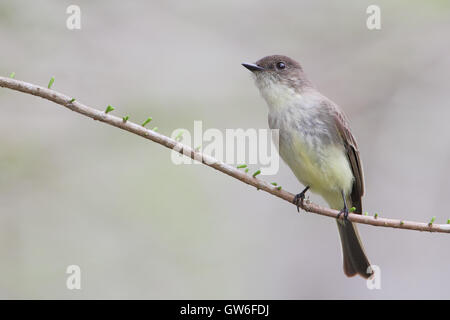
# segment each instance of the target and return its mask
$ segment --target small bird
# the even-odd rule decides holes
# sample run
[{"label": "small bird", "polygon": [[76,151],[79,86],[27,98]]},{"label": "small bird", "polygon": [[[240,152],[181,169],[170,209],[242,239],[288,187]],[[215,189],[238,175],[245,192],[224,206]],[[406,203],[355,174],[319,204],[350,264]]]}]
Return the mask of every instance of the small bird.
[{"label": "small bird", "polygon": [[270,129],[279,129],[279,143],[278,150],[282,159],[286,162],[297,178],[305,187],[303,191],[296,195],[294,202],[298,209],[308,190],[321,195],[332,209],[340,210],[337,222],[342,248],[344,273],[349,277],[358,274],[365,278],[369,278],[372,274],[369,262],[360,240],[356,226],[347,219],[349,208],[356,207],[356,213],[362,214],[362,205],[361,198],[364,193],[364,184],[363,171],[358,148],[355,139],[350,130],[347,119],[342,110],[333,102],[318,91],[308,79],[299,63],[288,57],[281,55],[273,55],[262,58],[255,63],[241,64],[253,73],[256,85],[269,108],[268,119]]}]

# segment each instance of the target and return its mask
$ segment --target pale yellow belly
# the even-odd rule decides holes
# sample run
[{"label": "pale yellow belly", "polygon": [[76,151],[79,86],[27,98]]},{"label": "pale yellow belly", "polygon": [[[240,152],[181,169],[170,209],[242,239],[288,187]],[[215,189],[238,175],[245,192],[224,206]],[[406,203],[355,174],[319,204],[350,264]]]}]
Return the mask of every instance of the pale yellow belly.
[{"label": "pale yellow belly", "polygon": [[319,144],[315,146],[311,143],[302,139],[300,135],[288,138],[288,142],[280,140],[280,155],[289,166],[301,183],[306,186],[310,186],[312,192],[320,194],[329,204],[332,208],[342,208],[342,191],[348,196],[351,192],[354,178],[348,159],[344,150],[343,146],[333,145],[329,144],[324,146]]}]

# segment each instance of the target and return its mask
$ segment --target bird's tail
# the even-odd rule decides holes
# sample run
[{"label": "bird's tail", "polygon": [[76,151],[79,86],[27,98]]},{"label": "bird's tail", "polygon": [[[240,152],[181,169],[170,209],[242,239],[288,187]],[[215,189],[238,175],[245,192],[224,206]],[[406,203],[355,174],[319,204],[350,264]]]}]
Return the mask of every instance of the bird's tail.
[{"label": "bird's tail", "polygon": [[369,268],[370,264],[366,255],[358,234],[357,228],[352,222],[345,220],[338,220],[337,223],[342,246],[343,260],[344,273],[349,277],[351,277],[358,274],[367,279],[371,276],[373,271]]}]

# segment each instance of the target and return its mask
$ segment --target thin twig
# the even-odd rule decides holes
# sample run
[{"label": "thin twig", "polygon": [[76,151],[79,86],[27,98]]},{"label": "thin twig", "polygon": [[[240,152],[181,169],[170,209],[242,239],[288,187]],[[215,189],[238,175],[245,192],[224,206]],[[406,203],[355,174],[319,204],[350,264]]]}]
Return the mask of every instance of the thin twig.
[{"label": "thin twig", "polygon": [[[25,93],[34,95],[54,102],[76,112],[91,118],[133,133],[162,145],[168,148],[176,151],[243,182],[292,203],[295,195],[284,190],[280,190],[275,186],[241,171],[234,167],[220,161],[180,143],[173,139],[134,123],[96,109],[87,106],[69,96],[60,93],[50,89],[10,78],[0,77],[0,86]],[[450,224],[440,224],[416,222],[361,215],[349,212],[348,219],[353,222],[381,227],[387,227],[412,230],[445,233],[450,233]],[[301,205],[302,209],[308,212],[330,217],[337,218],[339,211],[322,207],[308,201],[304,201]]]}]

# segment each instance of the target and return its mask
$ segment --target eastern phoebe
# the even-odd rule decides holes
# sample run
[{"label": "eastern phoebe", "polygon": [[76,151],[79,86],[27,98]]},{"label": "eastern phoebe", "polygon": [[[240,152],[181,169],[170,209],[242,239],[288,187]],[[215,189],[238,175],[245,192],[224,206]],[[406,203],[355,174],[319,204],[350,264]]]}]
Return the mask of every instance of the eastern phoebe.
[{"label": "eastern phoebe", "polygon": [[305,192],[309,189],[313,192],[321,195],[327,202],[331,208],[339,210],[345,219],[337,219],[337,223],[342,246],[344,272],[349,277],[358,274],[365,278],[370,277],[372,273],[355,225],[347,220],[348,212],[350,207],[356,207],[356,213],[362,214],[362,207],[361,198],[364,192],[363,172],[357,144],[350,130],[346,116],[338,106],[319,92],[307,78],[299,63],[288,57],[279,55],[275,55],[262,58],[254,64],[242,64],[254,74],[256,85],[269,107],[268,121],[270,129],[279,129],[279,152],[282,158],[288,165],[301,183],[305,186],[304,190],[295,197],[294,203],[298,206],[305,197]]}]

